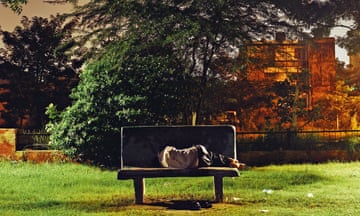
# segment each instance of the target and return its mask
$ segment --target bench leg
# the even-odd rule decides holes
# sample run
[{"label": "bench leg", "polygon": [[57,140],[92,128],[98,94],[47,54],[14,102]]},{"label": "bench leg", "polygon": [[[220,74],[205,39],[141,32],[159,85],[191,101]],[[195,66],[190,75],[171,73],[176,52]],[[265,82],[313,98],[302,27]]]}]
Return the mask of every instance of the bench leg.
[{"label": "bench leg", "polygon": [[137,177],[133,179],[134,181],[135,197],[135,203],[138,204],[142,204],[144,200],[144,191],[145,189],[144,178],[140,177]]},{"label": "bench leg", "polygon": [[223,177],[221,176],[214,176],[214,181],[215,197],[215,202],[223,202]]}]

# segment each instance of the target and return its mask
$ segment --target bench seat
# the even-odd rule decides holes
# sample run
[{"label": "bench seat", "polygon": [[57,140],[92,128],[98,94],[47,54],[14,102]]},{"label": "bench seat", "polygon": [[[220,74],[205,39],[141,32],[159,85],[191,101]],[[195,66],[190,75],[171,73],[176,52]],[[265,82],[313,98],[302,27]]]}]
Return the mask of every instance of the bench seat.
[{"label": "bench seat", "polygon": [[235,177],[240,176],[239,172],[236,168],[218,167],[206,167],[195,169],[185,169],[163,168],[141,168],[134,167],[130,168],[125,168],[118,171],[118,179],[131,179],[139,177],[147,178],[170,177],[190,177],[211,176]]}]

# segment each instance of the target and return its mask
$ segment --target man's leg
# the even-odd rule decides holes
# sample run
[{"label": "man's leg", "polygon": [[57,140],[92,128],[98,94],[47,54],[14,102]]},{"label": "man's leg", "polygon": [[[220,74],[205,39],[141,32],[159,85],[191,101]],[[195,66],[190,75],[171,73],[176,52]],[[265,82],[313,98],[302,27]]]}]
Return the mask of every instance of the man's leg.
[{"label": "man's leg", "polygon": [[202,145],[198,145],[195,147],[197,147],[199,158],[199,167],[206,167],[210,166],[223,167],[231,167],[241,169],[245,168],[246,164],[240,163],[235,159],[225,156],[221,154],[209,151]]},{"label": "man's leg", "polygon": [[218,167],[229,167],[232,160],[230,160],[232,159],[221,154],[209,151],[202,145],[198,145],[195,147],[197,147],[199,159],[199,167],[217,166]]}]

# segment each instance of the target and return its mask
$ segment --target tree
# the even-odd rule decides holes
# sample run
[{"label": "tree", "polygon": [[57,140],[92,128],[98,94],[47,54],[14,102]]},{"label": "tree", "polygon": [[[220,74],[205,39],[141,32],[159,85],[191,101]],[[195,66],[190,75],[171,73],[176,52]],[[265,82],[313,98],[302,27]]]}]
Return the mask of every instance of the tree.
[{"label": "tree", "polygon": [[[238,3],[235,1],[213,1],[212,5],[205,1],[199,3],[210,9],[209,5],[218,6],[220,4],[232,6],[233,2],[248,12],[249,17],[258,12],[259,22],[264,22],[263,29],[265,33],[268,26],[286,28],[291,26],[296,26],[300,32],[305,29],[310,29],[313,36],[320,37],[329,35],[332,27],[342,27],[348,29],[346,36],[338,38],[339,45],[347,49],[351,53],[356,53],[360,49],[357,42],[359,39],[359,33],[360,17],[357,12],[360,8],[360,3],[355,0],[333,0],[321,1],[317,0],[311,1],[295,1],[278,0],[274,1],[246,1],[242,3]],[[119,18],[128,17],[126,12],[139,11],[137,7],[142,6],[140,1],[128,1],[124,0],[115,2],[91,0],[80,12],[91,27],[99,26],[110,23],[110,18]],[[28,2],[28,0],[1,0],[0,3],[17,13],[22,12],[22,6]],[[54,4],[72,3],[77,6],[78,0],[43,0],[43,2]],[[169,5],[184,7],[191,5],[191,1],[170,1]],[[109,26],[102,31],[95,32],[108,36],[119,30]],[[243,13],[239,13],[240,17],[238,24],[245,24],[245,32],[248,27],[243,21],[247,18]],[[97,17],[98,24],[88,20],[95,17]],[[151,3],[154,9],[160,1]],[[249,28],[250,32],[258,27],[254,26],[254,28]],[[232,13],[228,18],[235,18]],[[278,9],[278,14],[272,13]],[[233,11],[239,10],[234,6]],[[344,24],[344,21],[350,23],[352,24]],[[283,21],[288,19],[289,23]],[[158,11],[166,8],[162,7]],[[119,24],[120,22],[114,22]]]},{"label": "tree", "polygon": [[[275,31],[284,31],[290,35],[305,36],[300,26],[304,28],[317,27],[328,23],[328,15],[334,6],[328,3],[283,0],[251,1],[218,0],[210,1],[171,0],[167,1],[156,0],[152,1],[132,0],[106,1],[92,0],[87,4],[78,8],[74,14],[80,21],[79,27],[84,31],[77,42],[92,45],[87,55],[93,57],[88,61],[92,64],[83,75],[79,85],[73,96],[74,103],[63,112],[55,126],[59,132],[53,135],[53,141],[63,142],[65,147],[78,154],[85,152],[88,157],[94,159],[91,155],[100,153],[96,149],[105,150],[102,140],[107,137],[103,135],[95,136],[103,127],[115,135],[120,125],[142,123],[164,123],[167,116],[175,116],[181,112],[186,119],[195,112],[199,122],[211,105],[209,93],[213,92],[215,86],[222,86],[227,82],[218,78],[222,76],[211,66],[224,52],[234,57],[240,54],[241,47],[250,41],[264,37],[271,38]],[[139,107],[151,118],[136,118]],[[92,143],[95,148],[87,148],[87,143]],[[124,110],[137,111],[123,114]],[[106,116],[116,116],[113,120]],[[90,155],[87,149],[92,149]],[[108,96],[108,92],[114,93]],[[103,157],[100,161],[106,161]],[[97,140],[93,142],[88,139]],[[323,13],[318,13],[320,9]]]},{"label": "tree", "polygon": [[356,95],[351,95],[352,87],[348,85],[342,80],[338,80],[336,84],[336,89],[333,93],[329,94],[324,98],[320,102],[323,106],[322,112],[328,124],[327,124],[329,128],[344,129],[358,129],[359,118],[358,114],[360,110],[359,102],[360,100],[360,96]]},{"label": "tree", "polygon": [[358,114],[360,110],[359,104],[360,98],[359,90],[360,86],[359,73],[356,69],[350,68],[346,68],[343,62],[337,61],[336,67],[337,80],[336,85],[336,89],[321,100],[320,103],[323,106],[321,111],[325,119],[320,123],[328,128],[345,129],[358,129],[359,118]]},{"label": "tree", "polygon": [[55,103],[62,109],[69,105],[70,102],[68,98],[71,88],[77,83],[77,70],[81,65],[82,60],[74,59],[70,59],[65,52],[65,47],[72,42],[72,31],[76,20],[66,21],[62,16],[57,16],[50,19],[35,17],[30,20],[24,16],[22,20],[22,27],[18,26],[13,32],[4,31],[0,31],[0,33],[3,37],[5,48],[1,49],[0,58],[6,63],[11,65],[12,69],[0,74],[1,78],[10,80],[10,83],[4,87],[10,89],[10,93],[2,95],[1,101],[7,101],[6,110],[2,110],[2,116],[6,118],[9,127],[24,127],[22,119],[29,118],[31,123],[28,127],[40,128],[46,121],[46,116],[44,115],[45,107],[51,102]]},{"label": "tree", "polygon": [[[26,4],[27,4],[28,0],[0,0],[0,4],[1,4],[6,7],[8,7],[13,11],[18,14],[20,14],[22,11],[22,6]],[[44,0],[42,1],[47,3],[54,4],[62,4],[70,2],[72,2],[75,6],[78,1],[79,0]]]},{"label": "tree", "polygon": [[78,86],[74,90],[70,97],[75,101],[72,105],[66,108],[63,112],[59,112],[53,104],[49,106],[47,112],[51,120],[47,127],[48,131],[51,132],[51,139],[52,145],[58,149],[62,149],[68,155],[83,161],[88,161],[93,164],[109,166],[115,166],[120,164],[120,134],[121,126],[144,122],[147,118],[147,110],[143,109],[146,102],[143,98],[133,93],[129,96],[124,93],[124,88],[128,87],[128,83],[121,79],[122,72],[128,68],[123,62],[126,57],[126,44],[122,43],[120,51],[117,47],[108,47],[106,53],[100,58],[85,67],[87,68],[81,73],[81,79]]},{"label": "tree", "polygon": [[318,104],[308,104],[307,99],[309,93],[310,87],[309,79],[310,73],[307,71],[303,71],[302,73],[295,75],[289,76],[289,80],[274,83],[273,88],[275,95],[276,101],[274,105],[274,110],[279,119],[279,128],[293,130],[291,131],[296,131],[300,128],[304,127],[308,124],[321,118],[322,118],[319,111],[320,108]]},{"label": "tree", "polygon": [[333,13],[338,22],[335,23],[346,30],[346,35],[342,36],[337,39],[339,45],[347,50],[349,54],[355,54],[360,52],[360,48],[359,44],[360,36],[359,32],[360,30],[360,14],[356,11],[360,10],[360,2],[355,0],[345,1],[347,0],[332,0],[333,4],[336,5]]},{"label": "tree", "polygon": [[93,29],[85,38],[90,39],[96,39],[96,48],[114,41],[122,39],[124,31],[136,33],[144,42],[156,44],[160,46],[171,46],[172,52],[176,53],[183,64],[184,74],[188,74],[199,79],[198,91],[195,104],[191,111],[197,113],[199,118],[204,109],[203,105],[208,103],[205,97],[208,85],[208,80],[217,76],[217,72],[211,69],[211,64],[223,53],[233,52],[235,56],[238,49],[248,41],[265,37],[271,37],[275,31],[287,31],[289,35],[294,34],[298,35],[303,33],[299,30],[299,25],[306,27],[323,22],[327,19],[317,14],[318,10],[328,11],[333,8],[328,4],[307,3],[303,1],[240,1],[191,1],[187,0],[179,1],[97,1],[93,0],[79,9],[75,14],[82,17],[82,26]]},{"label": "tree", "polygon": [[15,66],[8,63],[4,63],[0,65],[1,77],[3,81],[0,86],[5,91],[1,93],[0,98],[1,103],[3,106],[0,112],[2,120],[3,120],[2,127],[16,127],[23,128],[26,124],[29,114],[34,107],[33,106],[34,95],[32,93],[36,92],[36,86],[32,78],[29,73],[24,73],[20,71],[18,67]]},{"label": "tree", "polygon": [[10,9],[17,13],[20,13],[22,10],[22,5],[27,3],[27,0],[1,0],[0,3],[6,7],[10,7]]},{"label": "tree", "polygon": [[[48,126],[51,136],[52,144],[58,148],[63,149],[71,156],[76,157],[80,154],[82,159],[99,165],[114,166],[119,163],[120,149],[118,143],[121,126],[137,124],[156,124],[173,123],[167,119],[173,119],[181,112],[180,107],[186,108],[181,102],[186,99],[186,95],[178,92],[188,88],[190,80],[183,77],[177,61],[169,52],[167,56],[157,56],[158,47],[151,45],[133,46],[133,43],[138,43],[138,38],[134,36],[132,41],[120,41],[115,47],[114,43],[106,47],[106,52],[100,57],[91,62],[81,74],[80,82],[71,95],[74,103],[58,116],[53,108],[48,110],[48,114],[52,116],[52,121]],[[182,95],[181,100],[175,96]]]}]

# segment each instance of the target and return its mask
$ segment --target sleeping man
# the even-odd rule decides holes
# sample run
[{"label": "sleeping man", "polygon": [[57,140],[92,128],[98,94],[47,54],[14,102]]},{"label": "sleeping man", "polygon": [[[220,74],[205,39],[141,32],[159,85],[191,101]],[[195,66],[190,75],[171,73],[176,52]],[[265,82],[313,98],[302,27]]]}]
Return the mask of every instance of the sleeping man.
[{"label": "sleeping man", "polygon": [[183,149],[177,149],[172,146],[166,146],[163,150],[159,152],[158,157],[160,163],[162,167],[167,168],[180,168],[184,169],[188,168],[211,167],[209,166],[222,167],[228,167],[240,169],[244,169],[246,165],[243,163],[239,163],[238,160],[216,153],[209,151],[202,145],[196,145],[191,147]]}]

